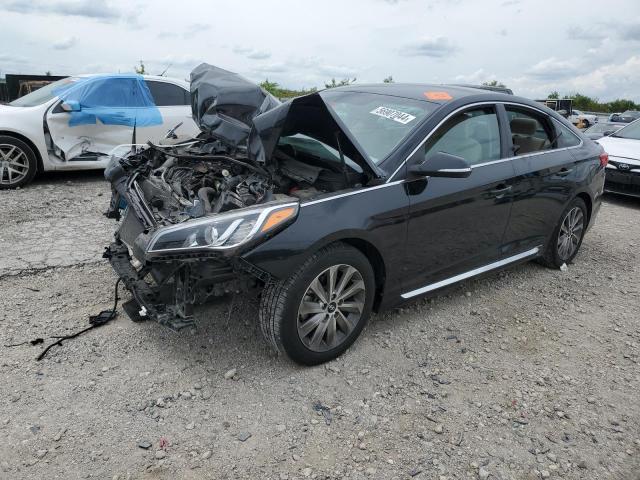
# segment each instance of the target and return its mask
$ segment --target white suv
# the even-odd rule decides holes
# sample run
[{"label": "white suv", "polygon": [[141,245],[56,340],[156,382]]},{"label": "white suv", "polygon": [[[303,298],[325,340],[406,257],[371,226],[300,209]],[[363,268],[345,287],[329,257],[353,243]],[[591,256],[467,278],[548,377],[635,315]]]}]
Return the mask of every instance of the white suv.
[{"label": "white suv", "polygon": [[157,142],[164,138],[168,131],[181,124],[175,133],[184,139],[197,136],[201,132],[192,118],[188,82],[164,77],[124,74],[120,75],[86,75],[65,78],[41,88],[6,105],[0,105],[0,189],[15,188],[29,183],[38,171],[98,169],[104,168],[109,160],[109,152],[118,145],[136,143]]}]

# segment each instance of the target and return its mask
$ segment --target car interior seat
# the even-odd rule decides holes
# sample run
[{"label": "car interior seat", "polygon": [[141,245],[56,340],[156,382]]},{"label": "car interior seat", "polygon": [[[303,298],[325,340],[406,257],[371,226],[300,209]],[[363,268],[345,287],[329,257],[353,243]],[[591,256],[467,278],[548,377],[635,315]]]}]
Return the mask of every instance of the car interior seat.
[{"label": "car interior seat", "polygon": [[513,145],[519,147],[515,154],[520,155],[537,151],[544,149],[545,144],[545,140],[534,136],[537,129],[537,124],[536,120],[528,118],[518,118],[520,117],[511,119],[510,126],[512,134]]}]

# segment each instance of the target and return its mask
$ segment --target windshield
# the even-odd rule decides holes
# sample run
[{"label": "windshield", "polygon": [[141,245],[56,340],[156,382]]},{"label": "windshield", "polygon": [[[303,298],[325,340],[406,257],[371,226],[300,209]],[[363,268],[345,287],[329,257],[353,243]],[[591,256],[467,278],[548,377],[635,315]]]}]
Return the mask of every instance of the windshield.
[{"label": "windshield", "polygon": [[79,78],[69,77],[49,84],[35,91],[17,99],[9,103],[10,106],[21,107],[31,107],[44,104],[71,87]]},{"label": "windshield", "polygon": [[615,134],[611,135],[613,137],[640,140],[640,120],[637,120],[621,129],[616,132]]},{"label": "windshield", "polygon": [[387,157],[392,150],[401,143],[416,126],[439,105],[430,102],[386,95],[347,91],[324,91],[320,93],[324,100],[344,124],[372,161],[378,164]]}]

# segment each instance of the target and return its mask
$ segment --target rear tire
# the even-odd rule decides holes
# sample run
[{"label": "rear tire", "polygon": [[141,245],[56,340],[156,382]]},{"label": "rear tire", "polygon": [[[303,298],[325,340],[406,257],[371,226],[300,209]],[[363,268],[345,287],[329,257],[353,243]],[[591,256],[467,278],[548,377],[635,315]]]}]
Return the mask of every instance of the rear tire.
[{"label": "rear tire", "polygon": [[586,129],[590,127],[591,125],[589,121],[585,119],[581,122],[583,123],[583,128]]},{"label": "rear tire", "polygon": [[24,186],[32,181],[37,171],[37,160],[34,152],[30,146],[20,139],[13,137],[4,135],[0,135],[0,189],[12,189]]},{"label": "rear tire", "polygon": [[547,246],[543,255],[540,259],[540,263],[550,268],[559,268],[564,264],[570,264],[578,253],[582,243],[587,226],[588,212],[584,201],[580,198],[575,198],[567,207],[563,212]]},{"label": "rear tire", "polygon": [[360,251],[343,243],[336,243],[315,252],[289,279],[266,285],[261,299],[259,317],[262,332],[267,342],[278,352],[284,352],[295,362],[306,365],[316,365],[333,359],[344,353],[357,338],[366,324],[371,313],[375,292],[375,280],[372,266]]}]

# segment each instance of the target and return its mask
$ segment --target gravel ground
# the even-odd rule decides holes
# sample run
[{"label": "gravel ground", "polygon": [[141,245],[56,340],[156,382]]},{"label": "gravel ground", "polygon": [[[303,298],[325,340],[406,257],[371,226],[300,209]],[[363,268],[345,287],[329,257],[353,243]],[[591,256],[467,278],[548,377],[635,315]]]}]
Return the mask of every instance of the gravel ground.
[{"label": "gravel ground", "polygon": [[123,313],[114,322],[56,347],[41,363],[35,360],[43,345],[5,347],[36,338],[69,334],[87,326],[87,317],[111,306],[115,276],[99,255],[111,237],[114,224],[99,216],[108,203],[108,189],[99,174],[51,175],[20,191],[1,191],[0,330],[0,479],[49,479],[304,478],[533,479],[562,477],[568,479],[640,479],[640,201],[608,198],[575,263],[566,272],[547,270],[532,262],[479,280],[469,281],[432,300],[422,300],[374,318],[357,343],[342,358],[323,366],[305,369],[272,354],[260,337],[255,302],[234,297],[197,310],[197,330],[174,333],[154,323],[134,324]]}]

